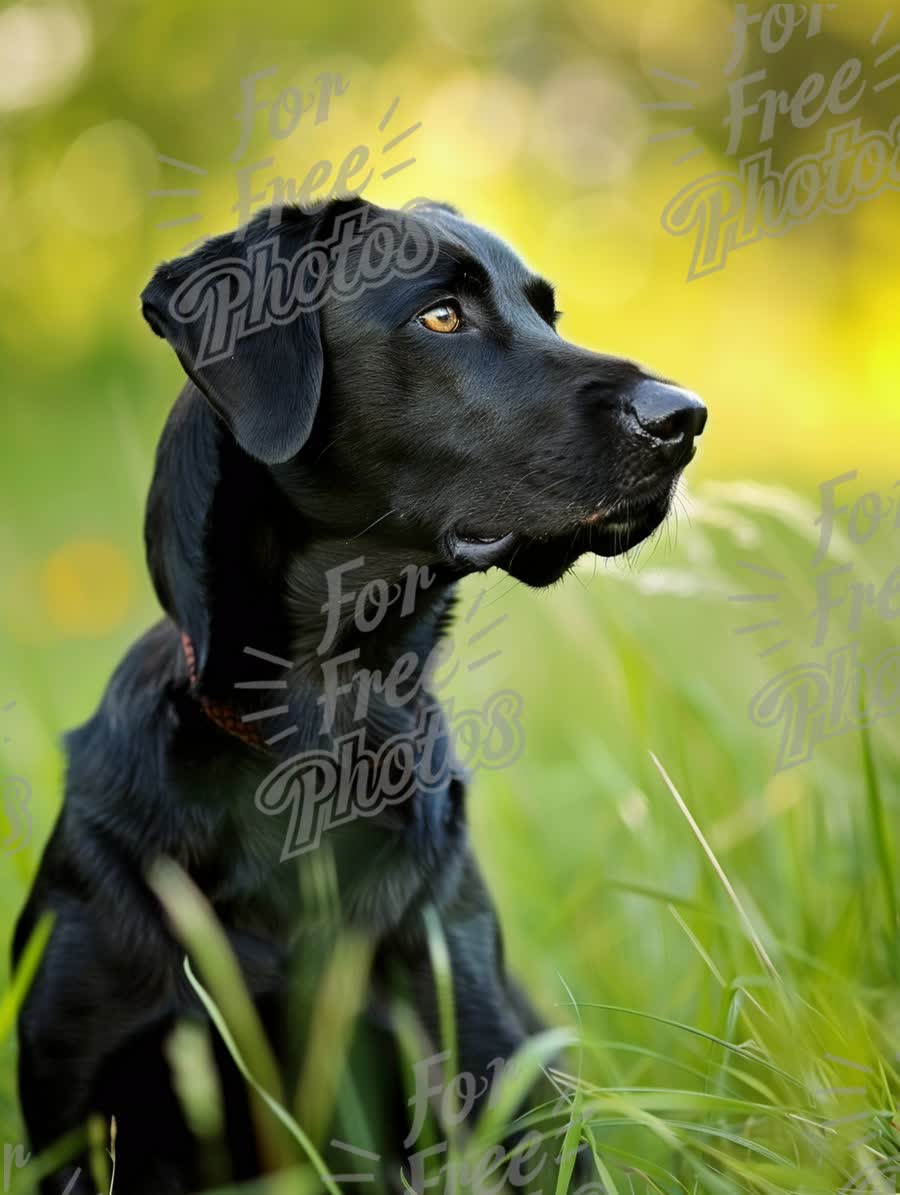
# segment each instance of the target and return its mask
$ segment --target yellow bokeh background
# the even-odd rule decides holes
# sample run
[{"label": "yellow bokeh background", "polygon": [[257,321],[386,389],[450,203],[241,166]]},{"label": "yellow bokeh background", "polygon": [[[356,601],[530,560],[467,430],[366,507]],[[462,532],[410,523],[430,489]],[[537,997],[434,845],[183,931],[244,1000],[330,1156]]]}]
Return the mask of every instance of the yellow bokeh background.
[{"label": "yellow bokeh background", "polygon": [[[693,180],[737,167],[725,150],[734,8],[723,0],[552,5],[540,0],[399,4],[375,14],[364,6],[229,5],[23,0],[0,12],[0,221],[0,376],[9,417],[1,453],[8,569],[19,578],[2,600],[10,631],[20,639],[100,636],[123,625],[140,571],[139,520],[152,440],[179,383],[179,367],[140,319],[137,297],[155,264],[272,200],[280,178],[297,186],[316,168],[328,194],[344,162],[365,146],[373,176],[365,194],[388,206],[426,195],[451,202],[504,237],[557,286],[564,335],[598,349],[631,356],[703,394],[713,415],[691,480],[753,477],[803,488],[853,467],[877,484],[891,479],[900,415],[895,383],[900,302],[898,195],[893,190],[732,252],[719,272],[688,282],[692,238],[667,234],[660,220],[666,203]],[[802,22],[777,54],[767,53],[752,26],[740,72],[766,71],[763,85],[793,93],[816,70],[828,82],[848,57],[859,56],[867,86],[856,110],[864,129],[887,129],[899,104],[876,58],[892,41],[877,3],[828,8],[820,34],[808,38]],[[777,170],[821,147],[836,118],[827,113],[808,130],[780,115],[770,147]],[[13,513],[33,492],[43,508],[54,482],[66,496],[21,532]],[[745,154],[760,150],[758,118],[747,117]],[[325,108],[317,108],[325,74],[338,81]],[[241,115],[249,95],[258,109]]]}]

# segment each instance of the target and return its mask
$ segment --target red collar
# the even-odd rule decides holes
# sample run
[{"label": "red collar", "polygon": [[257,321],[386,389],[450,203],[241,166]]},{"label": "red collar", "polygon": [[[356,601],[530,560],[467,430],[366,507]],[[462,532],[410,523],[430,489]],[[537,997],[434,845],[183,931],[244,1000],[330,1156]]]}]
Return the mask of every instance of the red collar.
[{"label": "red collar", "polygon": [[[209,720],[220,729],[259,750],[268,752],[268,747],[262,735],[254,725],[250,724],[230,706],[201,695],[198,699],[200,705]],[[191,689],[196,689],[198,678],[194,646],[188,634],[182,630],[181,641],[186,661]]]}]

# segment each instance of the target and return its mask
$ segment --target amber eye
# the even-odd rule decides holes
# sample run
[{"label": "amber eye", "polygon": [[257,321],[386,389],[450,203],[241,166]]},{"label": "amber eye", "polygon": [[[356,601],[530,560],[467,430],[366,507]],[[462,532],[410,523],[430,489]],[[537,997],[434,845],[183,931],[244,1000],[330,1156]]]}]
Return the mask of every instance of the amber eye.
[{"label": "amber eye", "polygon": [[459,310],[454,305],[443,303],[436,306],[421,314],[418,318],[420,324],[432,331],[442,333],[451,333],[456,331],[461,327],[462,321]]}]

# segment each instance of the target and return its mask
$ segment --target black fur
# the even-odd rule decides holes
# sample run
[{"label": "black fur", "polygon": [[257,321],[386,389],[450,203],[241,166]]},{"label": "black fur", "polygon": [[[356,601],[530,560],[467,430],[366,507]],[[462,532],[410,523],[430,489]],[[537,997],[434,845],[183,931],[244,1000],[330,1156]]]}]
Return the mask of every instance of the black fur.
[{"label": "black fur", "polygon": [[[301,1067],[303,988],[287,980],[315,956],[301,879],[317,852],[281,863],[286,820],[259,812],[253,796],[274,765],[304,749],[325,748],[355,725],[351,697],[341,698],[331,731],[323,732],[318,647],[324,628],[325,570],[359,556],[366,562],[346,584],[398,580],[408,565],[433,570],[407,617],[395,608],[368,634],[344,620],[333,652],[359,648],[359,664],[386,674],[405,652],[415,653],[415,680],[447,625],[455,583],[467,572],[494,564],[532,585],[554,582],[587,550],[610,556],[640,541],[661,522],[687,452],[665,456],[631,419],[632,393],[646,374],[632,363],[571,346],[556,335],[552,291],[495,238],[439,204],[404,217],[439,246],[428,273],[373,287],[237,341],[229,355],[209,365],[199,361],[199,329],[172,318],[171,296],[192,271],[226,258],[239,260],[275,234],[284,255],[325,236],[338,215],[374,210],[347,200],[313,214],[287,210],[271,230],[266,216],[157,271],[142,298],[152,328],[171,342],[189,376],[161,438],[148,505],[145,538],[150,572],[166,616],[134,645],[116,670],[95,716],[66,739],[69,762],[65,801],[14,938],[16,959],[45,910],[56,913],[52,936],[20,1018],[20,1096],[34,1149],[44,1149],[96,1112],[118,1120],[116,1195],[173,1195],[203,1184],[209,1174],[171,1088],[164,1043],[177,1022],[200,1015],[182,968],[183,955],[145,878],[159,857],[174,859],[203,891],[228,934],[292,1086]],[[487,1077],[493,1059],[508,1058],[540,1022],[506,974],[498,924],[466,836],[464,782],[450,770],[439,788],[328,833],[323,841],[337,876],[342,920],[373,943],[372,1000],[359,1032],[382,1062],[365,1073],[374,1090],[373,1124],[380,1100],[403,1102],[387,1004],[397,984],[410,1000],[437,1050],[440,1036],[422,915],[426,904],[437,908],[452,958],[460,1070]],[[226,703],[245,715],[272,703],[272,695],[234,686],[278,671],[243,652],[245,645],[295,661],[280,695],[299,731],[264,753],[224,732],[204,714],[199,698]],[[242,1085],[221,1046],[216,1047],[226,1099],[230,1176],[248,1178],[261,1168]],[[394,704],[375,691],[363,722],[367,744],[375,746],[415,724],[419,705]],[[448,300],[457,303],[465,323],[456,334],[434,333],[416,319],[423,309]],[[405,1131],[400,1115],[378,1145],[389,1171]],[[179,636],[184,630],[193,644],[200,678],[192,689]],[[83,1157],[48,1180],[47,1191],[62,1192]],[[71,1191],[94,1191],[85,1171]]]}]

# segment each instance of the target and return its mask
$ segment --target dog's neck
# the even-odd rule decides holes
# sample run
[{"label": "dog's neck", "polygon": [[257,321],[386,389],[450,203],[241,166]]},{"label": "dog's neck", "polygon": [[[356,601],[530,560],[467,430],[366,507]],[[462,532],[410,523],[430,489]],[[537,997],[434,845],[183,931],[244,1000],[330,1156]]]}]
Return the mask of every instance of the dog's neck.
[{"label": "dog's neck", "polygon": [[[290,637],[288,689],[306,745],[314,745],[318,734],[337,739],[364,727],[369,741],[382,741],[416,723],[421,707],[429,701],[430,686],[441,661],[441,641],[452,607],[453,585],[411,555],[405,556],[363,536],[351,541],[327,538],[308,541],[291,556],[286,577],[285,600]],[[296,735],[290,740],[293,748],[299,743]]]},{"label": "dog's neck", "polygon": [[352,538],[334,537],[306,525],[294,502],[282,493],[269,472],[242,452],[193,386],[188,386],[179,398],[161,441],[147,515],[148,562],[161,602],[179,629],[189,636],[196,658],[199,691],[246,715],[274,711],[253,721],[278,754],[295,752],[364,727],[368,740],[382,741],[413,723],[428,695],[428,678],[439,660],[438,644],[448,622],[454,584],[414,553],[385,548],[374,529]]}]

